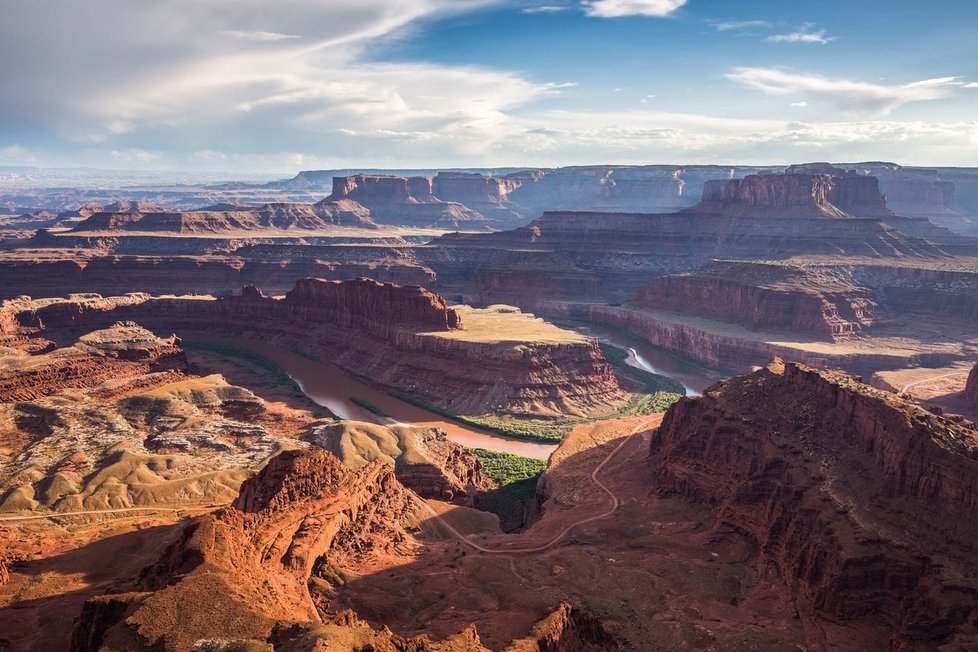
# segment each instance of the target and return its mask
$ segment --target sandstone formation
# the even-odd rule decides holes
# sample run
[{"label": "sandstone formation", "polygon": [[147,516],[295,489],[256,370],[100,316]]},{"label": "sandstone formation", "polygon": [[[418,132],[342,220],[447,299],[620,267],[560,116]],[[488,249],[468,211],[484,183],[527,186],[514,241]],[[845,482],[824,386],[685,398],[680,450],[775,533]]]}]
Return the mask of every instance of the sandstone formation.
[{"label": "sandstone formation", "polygon": [[826,169],[817,164],[813,166],[792,166],[782,175],[750,175],[742,179],[710,181],[706,182],[701,203],[689,210],[709,214],[752,217],[767,216],[787,218],[800,217],[816,217],[837,218],[849,216],[878,217],[890,215],[885,199],[879,191],[878,182],[875,177],[863,176],[830,167]]},{"label": "sandstone formation", "polygon": [[[394,553],[407,542],[403,525],[413,506],[388,465],[372,464],[357,470],[345,470],[331,454],[320,450],[279,454],[256,476],[243,484],[234,505],[189,523],[180,539],[155,565],[144,570],[137,591],[94,599],[85,606],[73,637],[72,648],[75,652],[91,650],[127,650],[146,645],[185,650],[202,640],[266,641],[281,622],[318,621],[328,608],[329,594],[312,595],[307,587],[312,575],[343,564],[346,558],[377,553]],[[190,611],[182,607],[193,604],[199,607]]]},{"label": "sandstone formation", "polygon": [[265,402],[247,389],[230,385],[219,374],[201,377],[192,373],[177,337],[161,338],[128,321],[83,335],[74,344],[31,355],[18,349],[0,348],[0,449],[7,453],[0,465],[0,512],[43,509],[72,511],[229,501],[249,472],[281,448],[306,445],[277,430],[283,425],[279,415],[268,413]]},{"label": "sandstone formation", "polygon": [[186,360],[176,337],[162,339],[133,323],[120,323],[109,329],[85,334],[75,345],[38,355],[9,353],[3,357],[3,365],[0,369],[0,402],[24,401],[42,397],[67,388],[92,387],[110,380],[116,380],[153,373],[163,373],[174,371],[178,374],[186,368]]},{"label": "sandstone formation", "polygon": [[[153,645],[168,649],[224,649],[289,650],[328,649],[430,652],[487,652],[473,626],[435,643],[427,636],[403,637],[386,628],[373,628],[351,611],[334,609],[334,596],[342,587],[344,573],[351,567],[383,560],[407,561],[415,543],[406,529],[416,518],[416,505],[387,464],[373,462],[354,470],[346,469],[327,451],[312,449],[283,453],[271,460],[264,470],[243,484],[237,500],[229,507],[191,521],[159,561],[145,569],[133,590],[93,598],[85,604],[72,637],[72,652],[127,650]],[[542,652],[546,650],[611,650],[620,648],[591,614],[562,603],[527,636],[506,647],[514,652]]]},{"label": "sandstone formation", "polygon": [[6,309],[22,324],[42,323],[49,328],[95,328],[121,320],[132,320],[167,332],[196,331],[244,336],[281,344],[314,355],[374,384],[421,399],[460,414],[504,413],[549,416],[602,412],[625,399],[613,372],[594,340],[558,328],[514,310],[448,308],[443,298],[420,287],[403,287],[364,279],[343,282],[304,278],[283,299],[269,298],[252,288],[235,297],[154,297],[139,295],[105,299],[98,296],[65,300],[7,302]]},{"label": "sandstone formation", "polygon": [[97,232],[161,232],[177,234],[192,234],[263,230],[327,230],[336,226],[347,226],[365,228],[376,228],[367,210],[352,204],[324,204],[274,203],[258,207],[214,206],[210,210],[188,211],[159,211],[139,210],[135,207],[128,207],[124,210],[105,210],[91,214],[72,229],[72,233]]},{"label": "sandstone formation", "polygon": [[374,222],[392,225],[452,229],[486,230],[489,223],[484,216],[457,202],[442,200],[434,195],[431,177],[403,177],[359,174],[347,177],[334,177],[332,193],[315,206],[330,209],[356,207],[365,210]]},{"label": "sandstone formation", "polygon": [[965,649],[976,644],[974,624],[978,586],[970,570],[978,526],[974,488],[978,479],[978,433],[848,377],[775,360],[766,369],[713,386],[702,398],[684,399],[670,409],[651,445],[650,462],[657,491],[711,506],[718,521],[744,531],[761,556],[789,586],[804,625],[819,646],[829,648],[849,647],[853,640],[836,638],[819,624],[825,620],[847,623],[856,637],[883,649]]},{"label": "sandstone formation", "polygon": [[737,262],[716,262],[698,272],[661,277],[653,281],[639,293],[633,304],[640,308],[649,308],[699,316],[742,325],[752,330],[784,330],[797,333],[804,332],[831,339],[835,335],[858,332],[872,326],[879,308],[874,295],[869,289],[854,284],[851,279],[829,267],[795,267],[772,264]]},{"label": "sandstone formation", "polygon": [[449,440],[444,432],[436,428],[424,428],[401,425],[381,426],[372,424],[347,421],[318,427],[314,432],[314,443],[335,455],[346,467],[356,469],[377,461],[393,466],[398,481],[422,497],[452,502],[472,506],[478,493],[494,488],[494,484],[474,454]]}]

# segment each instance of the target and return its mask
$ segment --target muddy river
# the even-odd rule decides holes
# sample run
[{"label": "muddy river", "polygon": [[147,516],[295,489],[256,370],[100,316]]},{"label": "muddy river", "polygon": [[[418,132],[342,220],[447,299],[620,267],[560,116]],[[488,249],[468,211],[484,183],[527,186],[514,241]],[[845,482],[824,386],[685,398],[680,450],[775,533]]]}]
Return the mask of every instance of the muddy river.
[{"label": "muddy river", "polygon": [[[529,442],[507,437],[461,424],[430,411],[393,397],[352,377],[336,367],[309,359],[280,347],[251,340],[207,336],[203,339],[234,346],[261,356],[284,370],[311,400],[327,408],[339,418],[387,425],[400,424],[438,427],[445,431],[451,440],[465,447],[496,450],[537,459],[547,460],[557,445]],[[681,383],[689,395],[698,395],[707,387],[727,375],[720,371],[709,369],[619,332],[590,325],[574,325],[574,330],[596,338],[600,341],[626,350],[629,354],[627,364],[654,373],[669,377]],[[354,397],[375,406],[387,416],[378,416],[354,402]]]},{"label": "muddy river", "polygon": [[[336,367],[318,362],[296,354],[284,348],[242,339],[212,337],[208,336],[206,340],[234,346],[254,353],[273,363],[285,371],[311,400],[327,408],[339,418],[388,425],[399,424],[438,427],[445,431],[451,440],[465,447],[496,450],[546,461],[557,445],[529,442],[511,438],[457,423],[432,412],[398,399],[355,379]],[[354,397],[374,405],[387,416],[380,417],[353,402]]]}]

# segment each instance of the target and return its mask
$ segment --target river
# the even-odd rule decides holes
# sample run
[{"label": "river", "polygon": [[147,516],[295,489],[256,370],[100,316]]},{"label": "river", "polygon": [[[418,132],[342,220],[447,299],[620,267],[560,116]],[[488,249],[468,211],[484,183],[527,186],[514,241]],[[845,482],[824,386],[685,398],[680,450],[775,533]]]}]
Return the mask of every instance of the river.
[{"label": "river", "polygon": [[[465,447],[495,450],[546,461],[557,445],[531,442],[504,436],[462,424],[420,407],[391,396],[354,378],[336,367],[313,360],[277,346],[245,339],[208,336],[199,339],[230,345],[258,355],[275,364],[288,374],[311,400],[328,409],[339,418],[388,425],[400,424],[442,428],[451,440]],[[572,328],[580,333],[594,337],[600,341],[628,351],[627,365],[672,378],[683,385],[688,395],[697,395],[718,380],[730,376],[720,371],[706,368],[620,332],[593,325],[574,324]],[[354,396],[375,406],[387,416],[378,416],[353,401]]]},{"label": "river", "polygon": [[732,374],[723,371],[702,366],[695,362],[664,349],[650,345],[639,339],[619,331],[591,324],[569,323],[560,323],[561,326],[595,338],[601,342],[625,350],[629,353],[626,363],[633,367],[670,378],[682,384],[689,396],[700,395],[705,389],[719,380],[730,377]]},{"label": "river", "polygon": [[[311,400],[328,409],[339,418],[388,425],[402,424],[442,428],[451,440],[465,447],[496,450],[536,459],[547,460],[557,445],[532,442],[507,437],[461,424],[430,411],[396,398],[357,380],[334,366],[318,362],[277,346],[244,339],[207,336],[194,338],[232,346],[251,352],[273,363],[287,373]],[[376,415],[352,401],[353,396],[377,407],[386,417]]]}]

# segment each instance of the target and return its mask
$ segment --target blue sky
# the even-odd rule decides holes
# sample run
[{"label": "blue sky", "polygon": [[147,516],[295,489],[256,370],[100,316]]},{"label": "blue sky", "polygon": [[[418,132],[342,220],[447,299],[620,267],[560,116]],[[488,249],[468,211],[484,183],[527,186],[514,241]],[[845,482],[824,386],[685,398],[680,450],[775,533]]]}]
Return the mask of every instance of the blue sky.
[{"label": "blue sky", "polygon": [[978,5],[964,0],[937,3],[825,0],[818,2],[683,0],[604,0],[531,2],[505,0],[130,0],[0,0],[0,164],[79,165],[114,168],[291,172],[299,168],[557,165],[593,163],[784,163],[808,160],[894,160],[903,164],[978,165]]}]

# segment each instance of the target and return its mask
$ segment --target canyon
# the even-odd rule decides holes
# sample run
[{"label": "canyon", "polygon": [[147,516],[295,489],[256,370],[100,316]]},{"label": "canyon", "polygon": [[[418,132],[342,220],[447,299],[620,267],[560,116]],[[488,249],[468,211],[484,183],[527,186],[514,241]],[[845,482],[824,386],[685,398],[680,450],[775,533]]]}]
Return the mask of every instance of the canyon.
[{"label": "canyon", "polygon": [[[789,166],[583,166],[551,169],[309,170],[289,180],[143,192],[58,194],[9,223],[0,255],[0,649],[129,650],[469,650],[886,649],[908,651],[967,649],[978,644],[978,585],[974,577],[978,464],[978,238],[970,237],[972,170],[907,168],[885,163],[808,163]],[[677,361],[655,367],[641,352]]]},{"label": "canyon", "polygon": [[[367,458],[383,441],[406,443],[404,433],[370,432],[349,465],[317,445],[281,451],[241,484],[231,504],[154,528],[157,544],[139,549],[138,568],[74,599],[72,615],[55,620],[44,641],[69,640],[72,650],[121,650],[153,644],[176,650],[208,644],[217,649],[314,649],[315,644],[346,649],[480,650],[683,649],[745,645],[770,649],[961,649],[974,644],[976,584],[970,569],[976,524],[973,486],[978,475],[978,431],[974,424],[934,414],[909,401],[837,372],[827,372],[777,360],[750,374],[719,382],[699,397],[683,398],[663,415],[581,425],[559,445],[538,486],[532,525],[519,534],[502,534],[494,520],[464,504],[422,499],[399,474],[399,463]],[[3,592],[23,588],[25,569],[55,568],[56,557],[16,562]],[[0,610],[5,636],[26,636],[27,630]],[[335,442],[354,435],[355,424],[331,424]],[[20,606],[22,615],[44,607],[53,596]]]},{"label": "canyon", "polygon": [[253,340],[273,342],[319,358],[383,388],[417,398],[457,414],[578,415],[607,410],[626,399],[595,341],[558,328],[513,308],[449,308],[442,297],[417,286],[400,286],[368,280],[334,281],[302,278],[283,298],[268,297],[251,285],[239,295],[227,297],[130,295],[119,297],[81,295],[63,300],[10,299],[0,309],[6,322],[28,329],[90,329],[121,321],[134,321],[156,330],[244,335]]}]

